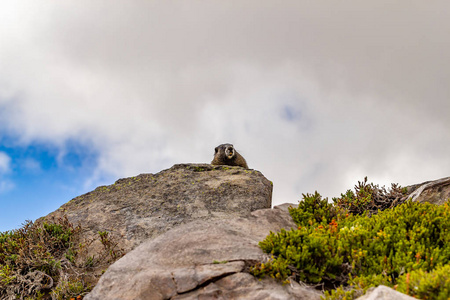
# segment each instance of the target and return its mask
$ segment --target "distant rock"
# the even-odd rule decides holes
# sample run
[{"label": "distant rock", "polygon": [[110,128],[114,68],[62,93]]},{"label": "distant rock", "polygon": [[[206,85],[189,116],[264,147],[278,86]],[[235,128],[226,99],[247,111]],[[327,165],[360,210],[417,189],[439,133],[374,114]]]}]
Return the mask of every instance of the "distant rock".
[{"label": "distant rock", "polygon": [[101,278],[92,292],[86,296],[85,300],[116,299],[143,299],[147,300],[160,299],[257,299],[320,299],[321,294],[312,289],[301,286],[297,283],[283,285],[271,278],[260,280],[247,273],[249,265],[269,259],[259,247],[258,242],[262,240],[272,231],[278,231],[282,228],[295,228],[296,225],[286,210],[274,208],[258,210],[246,216],[224,219],[198,220],[179,226],[152,240],[145,242],[112,265]]},{"label": "distant rock", "polygon": [[410,186],[407,187],[408,198],[412,198],[413,201],[422,202],[428,202],[433,204],[440,205],[446,202],[450,197],[450,177],[446,177],[438,180],[430,181]]},{"label": "distant rock", "polygon": [[369,289],[367,293],[364,295],[356,299],[357,300],[394,300],[392,299],[399,300],[412,300],[417,299],[412,297],[394,290],[394,289],[388,287],[383,285],[377,286],[379,287]]},{"label": "distant rock", "polygon": [[[206,220],[214,218],[224,219],[239,216],[245,216],[256,210],[271,207],[272,183],[268,180],[258,171],[245,169],[240,167],[222,166],[214,166],[207,164],[177,164],[171,168],[155,174],[143,174],[135,177],[117,180],[113,185],[99,187],[93,191],[75,198],[62,206],[56,211],[50,214],[46,218],[67,216],[70,222],[83,227],[85,238],[96,236],[100,232],[109,231],[110,235],[118,244],[117,246],[127,252],[146,240],[157,236],[179,225],[198,219]],[[88,246],[94,249],[103,246],[99,243]]]}]

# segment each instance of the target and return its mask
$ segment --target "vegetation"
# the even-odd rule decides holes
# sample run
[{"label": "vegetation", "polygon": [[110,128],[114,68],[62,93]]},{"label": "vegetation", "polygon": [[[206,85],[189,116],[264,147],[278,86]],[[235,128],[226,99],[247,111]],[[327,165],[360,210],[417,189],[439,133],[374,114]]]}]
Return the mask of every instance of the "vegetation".
[{"label": "vegetation", "polygon": [[[98,279],[95,271],[100,268],[104,268],[123,255],[122,251],[116,247],[115,243],[111,241],[107,232],[100,232],[97,238],[87,241],[83,241],[82,228],[73,226],[66,217],[50,221],[35,223],[28,221],[19,229],[0,233],[0,299],[69,299],[73,298],[79,300],[89,291]],[[87,247],[96,241],[102,244],[103,249],[94,255],[88,253]]]},{"label": "vegetation", "polygon": [[298,207],[290,209],[290,214],[298,225],[298,229],[270,234],[259,246],[273,257],[268,263],[255,265],[251,272],[256,276],[271,276],[283,281],[295,280],[313,284],[320,284],[326,291],[326,299],[353,299],[362,295],[368,288],[382,284],[395,288],[399,291],[424,299],[448,299],[450,295],[450,268],[448,264],[450,260],[450,201],[441,206],[425,203],[406,201],[401,188],[394,184],[389,192],[373,184],[368,184],[366,179],[355,186],[355,192],[349,191],[329,203],[317,193],[304,195]]},{"label": "vegetation", "polygon": [[344,194],[341,194],[341,197],[337,198],[333,198],[333,201],[338,207],[343,208],[349,213],[358,214],[366,213],[370,215],[378,212],[378,210],[383,210],[394,207],[402,203],[407,199],[404,196],[406,189],[401,188],[398,184],[392,184],[391,188],[388,192],[385,187],[381,187],[372,183],[367,183],[367,176],[364,180],[355,185],[355,191],[349,190]]}]

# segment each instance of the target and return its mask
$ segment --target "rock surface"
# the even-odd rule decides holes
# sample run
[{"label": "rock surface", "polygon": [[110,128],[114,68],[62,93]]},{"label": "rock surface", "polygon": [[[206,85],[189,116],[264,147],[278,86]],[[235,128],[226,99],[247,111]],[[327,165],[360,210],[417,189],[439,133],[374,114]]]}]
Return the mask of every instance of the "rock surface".
[{"label": "rock surface", "polygon": [[428,202],[433,204],[440,205],[446,202],[450,197],[450,177],[446,177],[438,180],[425,182],[423,183],[410,186],[407,186],[408,198],[412,198],[413,201],[424,202]]},{"label": "rock surface", "polygon": [[373,291],[368,290],[368,292],[364,295],[356,299],[359,300],[390,300],[394,299],[399,300],[412,300],[417,299],[412,297],[394,290],[393,289],[383,285],[381,285],[371,290]]},{"label": "rock surface", "polygon": [[[113,239],[118,243],[117,247],[121,248],[128,252],[145,240],[155,237],[177,226],[197,219],[228,218],[247,215],[256,210],[271,207],[272,183],[268,180],[258,171],[228,166],[214,166],[207,164],[179,164],[155,174],[142,174],[135,177],[117,180],[113,185],[99,187],[93,191],[75,198],[62,206],[56,211],[50,214],[46,218],[67,216],[71,223],[78,224],[87,229],[83,236],[87,238],[95,236],[101,231],[108,231]],[[102,246],[95,243],[89,246],[94,249]]]},{"label": "rock surface", "polygon": [[320,299],[320,294],[314,290],[295,283],[283,285],[270,278],[259,280],[247,273],[248,266],[260,261],[265,261],[267,257],[258,246],[258,242],[264,239],[270,232],[286,228],[297,227],[286,210],[274,208],[255,211],[249,215],[227,219],[196,220],[188,224],[182,225],[144,243],[110,266],[91,293],[86,296],[85,300],[104,299],[244,299]]}]

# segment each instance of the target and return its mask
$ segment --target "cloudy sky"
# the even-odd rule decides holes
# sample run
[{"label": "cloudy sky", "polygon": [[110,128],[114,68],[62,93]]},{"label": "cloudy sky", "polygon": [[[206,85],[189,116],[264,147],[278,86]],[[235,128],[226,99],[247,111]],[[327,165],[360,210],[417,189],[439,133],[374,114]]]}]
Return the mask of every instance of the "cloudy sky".
[{"label": "cloudy sky", "polygon": [[446,1],[218,1],[31,1],[3,0],[0,4],[0,232],[15,228],[28,219],[33,220],[54,210],[67,201],[100,185],[111,184],[117,179],[142,173],[156,173],[177,163],[211,162],[215,145],[232,142],[252,168],[259,170],[274,183],[274,204],[299,201],[302,194],[317,191],[328,197],[337,196],[368,175],[370,181],[383,185],[395,182],[405,185],[450,176],[450,2]]}]

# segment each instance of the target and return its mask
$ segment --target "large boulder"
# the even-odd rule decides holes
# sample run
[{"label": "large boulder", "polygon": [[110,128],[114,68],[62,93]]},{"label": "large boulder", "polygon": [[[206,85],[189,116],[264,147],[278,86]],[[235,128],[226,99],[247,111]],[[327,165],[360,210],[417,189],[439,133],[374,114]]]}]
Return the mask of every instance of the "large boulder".
[{"label": "large boulder", "polygon": [[278,231],[282,228],[295,228],[296,226],[286,209],[261,209],[245,216],[225,219],[196,220],[188,224],[182,225],[142,244],[109,267],[92,292],[86,296],[85,300],[116,299],[143,299],[147,300],[158,299],[297,299],[320,299],[320,294],[315,290],[301,286],[295,282],[283,285],[271,278],[259,280],[248,273],[248,266],[269,259],[259,247],[258,242],[262,240],[272,231]]},{"label": "large boulder", "polygon": [[[98,236],[98,232],[109,232],[111,238],[117,243],[117,247],[127,252],[146,240],[157,236],[179,225],[199,219],[206,220],[216,218],[223,219],[249,215],[252,211],[271,207],[272,183],[268,180],[258,171],[245,169],[240,167],[222,166],[214,166],[207,164],[177,164],[171,168],[155,174],[142,174],[135,177],[117,180],[113,185],[99,187],[93,191],[75,198],[62,206],[56,211],[50,214],[44,218],[58,218],[65,215],[71,223],[80,224],[84,230],[83,234],[86,239]],[[88,245],[94,251],[102,247],[99,242]]]},{"label": "large boulder", "polygon": [[428,181],[423,183],[410,186],[407,187],[408,198],[412,198],[413,201],[422,202],[428,202],[433,204],[440,205],[446,202],[450,197],[450,177],[446,177],[441,179],[432,181]]}]

